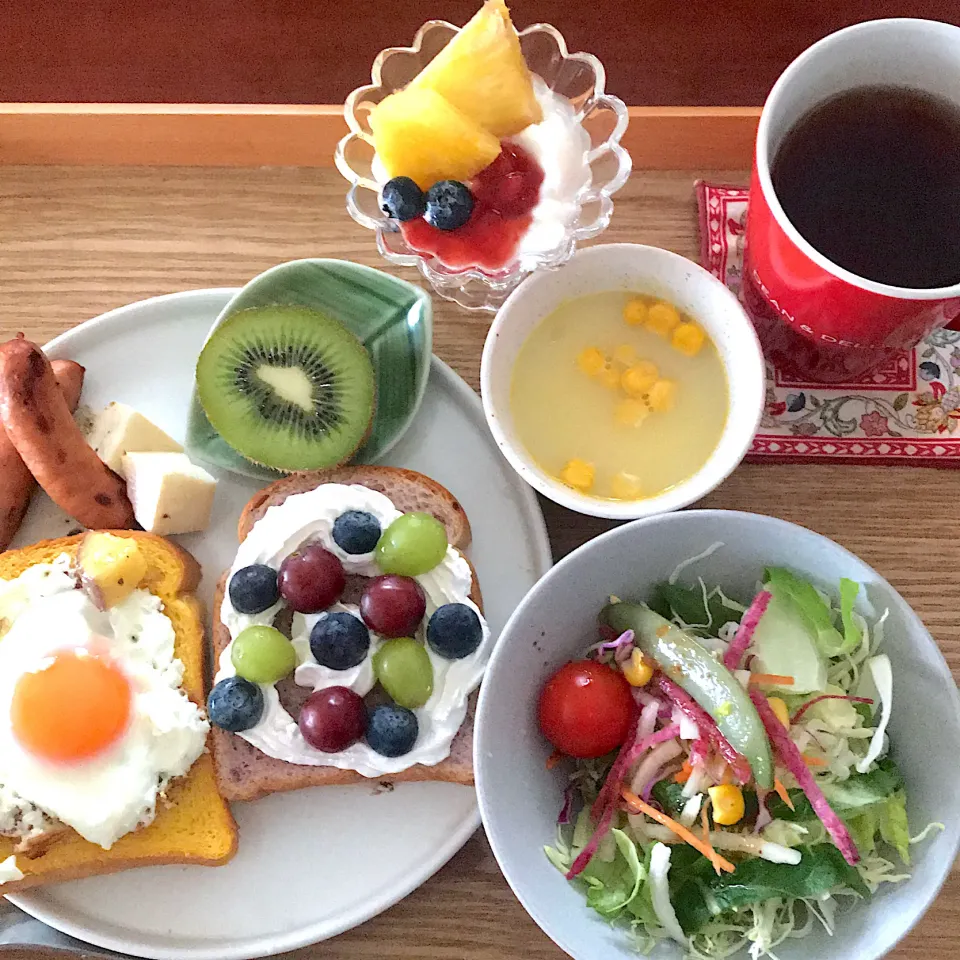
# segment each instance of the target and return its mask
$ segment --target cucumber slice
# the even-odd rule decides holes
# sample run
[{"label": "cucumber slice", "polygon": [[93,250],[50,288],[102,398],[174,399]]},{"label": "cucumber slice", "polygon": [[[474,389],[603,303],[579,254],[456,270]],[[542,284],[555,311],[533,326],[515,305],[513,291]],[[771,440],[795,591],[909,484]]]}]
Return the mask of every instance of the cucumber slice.
[{"label": "cucumber slice", "polygon": [[752,671],[794,677],[794,684],[768,688],[788,694],[800,695],[824,691],[827,683],[827,666],[817,647],[816,637],[811,631],[806,620],[799,612],[791,599],[774,593],[754,632],[750,649],[756,659],[751,667]]}]

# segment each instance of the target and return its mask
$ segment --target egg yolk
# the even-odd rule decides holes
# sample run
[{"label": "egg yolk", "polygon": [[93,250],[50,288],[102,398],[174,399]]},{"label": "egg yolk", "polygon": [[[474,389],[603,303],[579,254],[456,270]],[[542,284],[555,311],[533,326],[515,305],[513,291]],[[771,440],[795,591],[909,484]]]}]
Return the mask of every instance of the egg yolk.
[{"label": "egg yolk", "polygon": [[131,690],[128,680],[112,661],[82,651],[58,653],[49,665],[40,671],[26,674],[17,682],[11,706],[12,729],[21,745],[33,755],[51,762],[68,763],[86,760],[98,754],[116,742],[126,729],[131,714]]}]

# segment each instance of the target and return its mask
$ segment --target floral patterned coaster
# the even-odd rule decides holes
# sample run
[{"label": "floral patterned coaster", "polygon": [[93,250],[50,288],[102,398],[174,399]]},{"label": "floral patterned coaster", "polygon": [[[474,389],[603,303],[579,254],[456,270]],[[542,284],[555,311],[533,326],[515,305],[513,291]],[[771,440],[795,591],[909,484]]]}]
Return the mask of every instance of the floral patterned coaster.
[{"label": "floral patterned coaster", "polygon": [[[840,384],[822,385],[805,381],[790,370],[767,362],[766,408],[747,460],[755,462],[831,462],[960,467],[960,330],[938,330],[913,350],[897,355],[881,367]],[[703,265],[743,299],[741,288],[744,233],[748,202],[748,189],[696,182],[701,234],[701,257]]]}]

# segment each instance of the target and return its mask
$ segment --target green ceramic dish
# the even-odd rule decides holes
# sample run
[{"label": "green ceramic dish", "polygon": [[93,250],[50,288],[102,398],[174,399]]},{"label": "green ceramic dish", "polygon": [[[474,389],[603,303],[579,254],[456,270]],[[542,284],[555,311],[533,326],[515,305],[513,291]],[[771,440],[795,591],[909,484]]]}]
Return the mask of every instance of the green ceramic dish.
[{"label": "green ceramic dish", "polygon": [[[351,462],[370,463],[379,460],[402,436],[414,418],[426,388],[432,350],[432,309],[430,297],[420,288],[375,269],[345,261],[329,259],[307,259],[280,264],[253,279],[235,295],[220,314],[210,333],[227,318],[240,310],[279,304],[311,308],[339,320],[359,338],[370,353],[376,378],[377,405],[369,437]],[[274,479],[281,474],[251,462],[227,444],[208,421],[194,389],[186,434],[186,451],[207,463],[257,479]]]}]

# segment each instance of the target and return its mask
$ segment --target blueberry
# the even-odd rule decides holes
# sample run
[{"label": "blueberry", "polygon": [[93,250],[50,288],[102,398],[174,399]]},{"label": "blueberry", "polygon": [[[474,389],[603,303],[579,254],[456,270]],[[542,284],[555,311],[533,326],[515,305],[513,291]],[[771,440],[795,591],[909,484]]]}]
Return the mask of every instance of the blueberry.
[{"label": "blueberry", "polygon": [[374,516],[364,511],[351,510],[340,515],[336,520],[333,526],[333,538],[336,543],[346,554],[359,555],[371,553],[376,547],[382,532],[380,524]]},{"label": "blueberry", "polygon": [[417,717],[412,710],[393,704],[383,704],[376,707],[370,712],[366,734],[367,743],[376,753],[389,758],[399,757],[409,752],[415,745],[419,733]]},{"label": "blueberry", "polygon": [[427,628],[427,643],[438,655],[451,660],[461,659],[473,653],[482,642],[482,627],[480,619],[474,610],[465,604],[451,603],[439,607],[430,618]]},{"label": "blueberry", "polygon": [[229,585],[229,598],[235,610],[240,613],[250,615],[261,613],[275,604],[279,599],[277,572],[269,566],[262,564],[255,564],[238,570],[231,579]]},{"label": "blueberry", "polygon": [[381,191],[381,208],[388,217],[403,222],[419,218],[424,215],[425,207],[424,195],[417,184],[409,177],[400,176],[389,180],[383,187]]},{"label": "blueberry", "polygon": [[426,207],[425,218],[428,223],[440,230],[453,230],[462,226],[469,220],[474,206],[474,199],[468,187],[459,181],[450,180],[436,182],[426,193]]},{"label": "blueberry", "polygon": [[317,621],[311,630],[310,639],[311,652],[318,663],[333,670],[346,670],[358,665],[366,658],[370,644],[370,634],[364,623],[352,614],[344,612],[329,613]]},{"label": "blueberry", "polygon": [[216,684],[209,695],[207,709],[210,722],[226,731],[235,733],[249,729],[258,723],[264,710],[263,694],[259,686],[238,676],[233,676],[225,679]]}]

